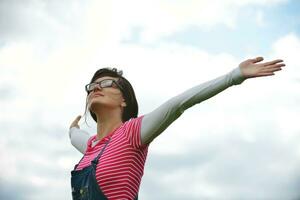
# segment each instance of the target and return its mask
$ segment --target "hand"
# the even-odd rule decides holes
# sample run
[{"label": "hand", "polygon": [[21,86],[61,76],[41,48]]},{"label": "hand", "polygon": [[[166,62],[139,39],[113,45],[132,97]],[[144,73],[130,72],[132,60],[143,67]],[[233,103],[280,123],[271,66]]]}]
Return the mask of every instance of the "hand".
[{"label": "hand", "polygon": [[75,119],[71,124],[69,129],[72,129],[70,128],[75,127],[80,128],[78,124],[79,120],[81,119],[81,115],[78,115]]},{"label": "hand", "polygon": [[244,77],[247,78],[252,78],[266,76],[273,76],[275,71],[280,71],[282,66],[283,68],[285,65],[283,62],[283,60],[279,59],[267,62],[262,63],[258,63],[262,61],[263,61],[263,57],[256,57],[258,58],[250,59],[246,60],[241,63],[240,64],[239,66]]}]

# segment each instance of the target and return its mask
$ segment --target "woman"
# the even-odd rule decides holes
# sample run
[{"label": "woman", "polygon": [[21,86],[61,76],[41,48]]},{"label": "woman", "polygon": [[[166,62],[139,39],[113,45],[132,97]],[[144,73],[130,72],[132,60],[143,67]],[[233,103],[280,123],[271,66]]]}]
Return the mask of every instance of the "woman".
[{"label": "woman", "polygon": [[269,62],[259,63],[264,60],[261,56],[254,59],[249,59],[243,62],[229,73],[207,82],[194,87],[172,98],[153,111],[147,114],[138,117],[138,106],[133,89],[128,81],[115,69],[111,70],[106,68],[97,71],[90,82],[86,87],[87,95],[87,101],[86,106],[97,123],[97,134],[90,137],[88,134],[79,128],[78,123],[81,117],[80,115],[72,122],[69,133],[72,145],[85,155],[72,172],[72,194],[74,200],[85,199],[92,200],[97,199],[137,199],[140,184],[143,172],[149,144],[160,134],[188,108],[217,94],[231,86],[241,84],[245,79],[274,75],[274,72],[282,69],[285,65],[282,60],[274,60]]}]

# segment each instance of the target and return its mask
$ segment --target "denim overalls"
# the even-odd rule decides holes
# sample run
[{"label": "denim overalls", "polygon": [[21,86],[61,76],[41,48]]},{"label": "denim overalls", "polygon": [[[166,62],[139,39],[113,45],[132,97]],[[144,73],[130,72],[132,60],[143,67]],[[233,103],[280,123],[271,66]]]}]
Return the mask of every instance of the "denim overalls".
[{"label": "denim overalls", "polygon": [[[101,190],[97,182],[96,177],[96,167],[98,163],[99,159],[104,151],[110,140],[111,139],[109,139],[101,150],[100,152],[95,159],[91,161],[91,165],[86,167],[81,170],[75,170],[79,164],[75,165],[73,172],[72,170],[71,173],[71,179],[72,195],[72,199],[75,200],[107,200],[107,198]],[[138,200],[138,197],[136,196],[135,200]]]}]

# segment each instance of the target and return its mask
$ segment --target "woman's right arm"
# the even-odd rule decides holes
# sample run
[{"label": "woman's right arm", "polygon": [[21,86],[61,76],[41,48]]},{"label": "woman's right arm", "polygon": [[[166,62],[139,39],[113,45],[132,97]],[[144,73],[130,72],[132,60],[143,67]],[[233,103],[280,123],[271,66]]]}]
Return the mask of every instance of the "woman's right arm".
[{"label": "woman's right arm", "polygon": [[167,101],[156,109],[149,113],[144,115],[142,122],[141,129],[141,140],[142,144],[148,144],[159,135],[172,123],[178,118],[179,118],[184,111],[193,106],[214,96],[223,91],[231,86],[241,84],[245,80],[249,78],[253,78],[266,76],[270,76],[274,75],[274,72],[282,69],[285,65],[281,59],[274,60],[269,62],[259,63],[264,59],[261,57],[256,58],[246,60],[239,65],[239,66],[228,73],[212,80],[195,86],[172,98]]},{"label": "woman's right arm", "polygon": [[77,116],[75,120],[72,123],[69,130],[69,136],[71,143],[77,150],[83,154],[85,153],[87,146],[87,142],[90,137],[90,135],[85,131],[81,130],[78,124],[79,120],[80,120],[81,116]]}]

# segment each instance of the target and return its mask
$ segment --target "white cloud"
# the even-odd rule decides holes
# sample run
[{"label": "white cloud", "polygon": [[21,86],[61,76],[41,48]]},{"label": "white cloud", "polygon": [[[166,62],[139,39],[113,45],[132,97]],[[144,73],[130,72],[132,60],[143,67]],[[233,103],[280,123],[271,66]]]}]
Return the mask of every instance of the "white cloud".
[{"label": "white cloud", "polygon": [[264,12],[260,10],[261,11],[257,11],[256,16],[256,21],[257,25],[261,27],[266,25],[264,24],[266,23],[264,19]]},{"label": "white cloud", "polygon": [[[291,96],[300,97],[285,88],[272,87],[281,84],[282,74],[286,73],[286,77],[295,77],[287,70],[279,73],[275,77],[263,78],[255,80],[248,80],[240,86],[233,87],[213,98],[189,110],[152,144],[150,151],[153,156],[166,155],[167,159],[171,155],[184,157],[188,154],[192,154],[202,160],[202,153],[211,153],[212,160],[207,160],[205,164],[199,162],[197,170],[200,174],[195,177],[188,168],[194,164],[184,164],[176,171],[165,175],[155,171],[150,176],[160,176],[165,181],[148,184],[150,178],[147,170],[158,163],[148,160],[149,167],[145,172],[143,187],[148,188],[155,184],[163,184],[165,189],[158,192],[170,196],[167,184],[173,180],[184,181],[186,186],[190,188],[191,198],[201,196],[213,198],[225,194],[239,196],[235,190],[245,191],[239,186],[244,179],[240,178],[231,181],[231,187],[226,187],[212,175],[217,172],[226,179],[230,178],[224,174],[233,167],[224,161],[234,159],[241,165],[243,170],[236,172],[235,177],[242,177],[251,178],[246,174],[249,170],[247,163],[257,162],[256,154],[259,152],[263,157],[272,156],[272,152],[264,152],[263,142],[269,143],[269,148],[279,148],[284,147],[283,151],[292,157],[286,160],[282,156],[270,161],[270,167],[276,171],[268,170],[269,174],[264,174],[267,168],[252,173],[265,179],[256,186],[251,189],[260,191],[259,184],[269,184],[273,175],[284,169],[280,163],[295,160],[294,166],[300,165],[295,155],[299,155],[298,143],[294,141],[300,131],[295,122],[281,117],[287,115],[297,117],[298,110],[283,103],[281,109],[276,108],[282,102],[286,102]],[[6,60],[1,61],[6,65],[10,64],[23,72],[23,76],[19,75],[14,83],[20,85],[27,100],[22,103],[17,99],[7,104],[7,109],[4,109],[5,115],[9,115],[10,108],[14,107],[20,110],[25,109],[18,115],[12,115],[9,121],[14,119],[21,128],[26,123],[40,124],[40,128],[45,127],[49,132],[28,129],[31,136],[38,132],[43,134],[24,140],[31,145],[37,144],[41,140],[57,145],[61,149],[70,148],[66,134],[63,129],[57,130],[60,134],[65,134],[65,140],[59,142],[51,136],[51,126],[67,127],[73,118],[72,113],[74,108],[83,107],[84,95],[82,84],[89,79],[96,68],[91,66],[84,73],[79,70],[80,65],[72,71],[69,67],[65,69],[56,64],[62,60],[58,57],[69,58],[63,63],[74,62],[67,60],[72,58],[72,53],[62,50],[60,56],[49,57],[43,69],[39,69],[39,61],[35,60],[32,52],[26,51],[20,47],[3,50]],[[135,87],[141,103],[141,113],[145,113],[150,111],[167,99],[190,87],[223,74],[237,66],[238,60],[229,54],[212,55],[197,49],[171,44],[166,44],[153,49],[127,45],[121,45],[113,51],[107,51],[99,47],[97,54],[102,55],[104,59],[96,56],[92,58],[94,63],[112,63],[118,57],[117,63],[122,66],[129,66],[124,69],[125,74]],[[281,55],[277,50],[283,47],[297,51],[298,36],[288,36],[279,40],[274,47],[274,54]],[[34,165],[38,164],[46,169],[53,169],[52,164],[32,151],[23,149],[30,155]],[[75,151],[69,158],[55,158],[61,171],[71,167],[70,163],[76,163]],[[46,183],[52,185],[52,179],[47,175],[40,181],[29,174],[23,177],[24,181],[32,181],[41,187]],[[11,169],[6,176],[18,176],[21,165],[16,164],[16,160],[10,159],[8,165],[17,167]],[[64,73],[70,84],[57,90],[57,86],[66,82],[63,77],[57,76],[56,72]],[[279,186],[286,188],[293,179],[289,176],[281,175],[288,180]],[[17,154],[13,147],[5,143],[6,152],[11,151],[11,155]],[[45,148],[43,155],[54,150],[45,146],[31,146],[40,149]],[[263,131],[271,132],[276,139],[270,141],[271,134],[260,136]],[[16,53],[20,55],[19,60],[9,59],[11,54]],[[25,137],[26,133],[19,130],[18,142]],[[151,194],[141,190],[141,197],[151,198]],[[279,91],[285,91],[285,98],[279,98]],[[35,82],[44,81],[44,85],[35,87]],[[271,189],[264,191],[266,196],[272,195]],[[186,195],[183,190],[178,189],[178,195]],[[18,134],[15,130],[9,142]],[[297,55],[294,51],[290,51],[288,55]],[[227,153],[228,149],[234,145],[238,145]],[[28,66],[27,70],[19,68],[24,65]],[[295,57],[289,57],[288,61],[296,60]],[[291,79],[286,79],[288,85],[292,83]],[[220,166],[224,166],[226,170],[220,171]],[[39,121],[34,120],[34,116],[39,116]],[[22,124],[20,116],[26,119]],[[40,102],[40,94],[45,101]],[[66,181],[60,179],[62,186]],[[282,138],[285,143],[278,143]],[[297,173],[292,168],[290,173]],[[211,173],[209,168],[216,170]],[[54,66],[50,71],[49,65]],[[86,124],[81,127],[87,129]],[[27,168],[33,166],[28,163]],[[259,164],[264,168],[264,163]],[[208,172],[204,177],[203,172]],[[286,196],[291,191],[287,190]],[[61,123],[56,121],[62,119]],[[37,88],[41,93],[36,92]]]},{"label": "white cloud", "polygon": [[[120,44],[120,40],[135,26],[142,26],[142,40],[147,43],[191,25],[197,25],[205,29],[222,24],[234,27],[238,10],[250,5],[266,6],[286,1],[195,1],[177,2],[160,1],[142,2],[133,0],[125,2],[112,1],[108,2],[95,1],[91,4],[86,4],[81,16],[75,15],[78,5],[74,7],[73,14],[60,21],[59,17],[65,9],[55,12],[59,15],[54,17],[55,3],[51,6],[40,5],[42,18],[28,17],[25,24],[32,18],[52,31],[48,34],[40,29],[37,35],[30,33],[26,36],[26,41],[8,42],[0,49],[1,85],[8,84],[15,91],[5,100],[0,99],[1,107],[0,126],[5,136],[0,139],[0,156],[5,162],[0,164],[6,173],[1,175],[1,179],[7,181],[17,178],[22,183],[34,182],[36,187],[32,199],[70,199],[68,174],[70,169],[80,159],[80,154],[73,149],[68,141],[67,130],[69,124],[77,114],[82,114],[85,100],[84,86],[98,68],[113,65],[124,70],[125,75],[134,85],[140,104],[140,114],[145,114],[158,106],[169,98],[195,85],[223,74],[236,67],[241,60],[227,53],[217,54],[210,54],[202,50],[177,44],[159,43],[156,47]],[[300,51],[299,35],[289,34],[275,42],[271,53],[265,59],[283,58],[288,66],[273,77],[245,81],[242,85],[233,87],[211,99],[188,110],[151,145],[140,194],[141,199],[158,199],[162,197],[177,199],[190,195],[191,199],[208,198],[217,198],[223,194],[238,198],[240,194],[259,195],[266,197],[275,197],[281,193],[282,197],[296,196],[293,187],[297,181],[300,154],[299,135],[300,131],[297,121],[299,114],[298,104],[300,97],[298,92],[299,82],[299,72],[298,55]],[[273,177],[277,177],[278,185],[274,185]],[[152,187],[156,188],[156,193],[150,192]],[[82,128],[90,130],[86,125],[82,124]],[[182,183],[189,189],[183,190]],[[34,3],[28,9],[36,8]],[[21,17],[31,16],[29,12]],[[178,197],[172,196],[176,190]],[[35,30],[27,27],[28,32]],[[42,38],[34,41],[35,36]],[[48,41],[42,40],[49,37]]]},{"label": "white cloud", "polygon": [[300,81],[300,66],[298,58],[300,50],[300,42],[299,35],[298,37],[295,33],[291,33],[281,38],[273,44],[274,51],[273,55],[282,57],[285,61],[287,65],[286,70],[289,72],[284,74],[286,78],[291,78],[295,81]]},{"label": "white cloud", "polygon": [[[224,25],[235,29],[240,10],[252,6],[256,6],[263,8],[285,3],[288,0],[262,0],[264,1],[252,0],[239,1],[233,0],[200,0],[174,1],[163,0],[143,1],[134,0],[124,1],[98,1],[94,0],[87,3],[77,1],[73,1],[72,3],[56,1],[47,2],[43,1],[31,1],[25,4],[14,1],[3,1],[1,6],[3,18],[9,19],[6,21],[2,21],[2,26],[6,28],[2,34],[3,38],[8,40],[14,37],[34,40],[40,43],[47,43],[49,49],[53,44],[58,45],[69,40],[73,42],[77,40],[85,44],[87,49],[95,48],[104,44],[111,45],[130,36],[130,33],[134,27],[140,27],[141,31],[141,39],[143,43],[151,43],[158,39],[191,26],[206,30],[219,25]],[[261,14],[259,14],[257,20],[261,22]],[[7,10],[13,10],[8,14]],[[68,10],[67,14],[64,10]]]},{"label": "white cloud", "polygon": [[141,35],[141,39],[143,43],[150,43],[160,38],[189,27],[194,26],[204,30],[208,30],[213,27],[219,25],[224,25],[235,29],[238,16],[240,10],[249,6],[257,6],[264,7],[286,2],[286,0],[275,0],[255,1],[257,0],[239,1],[230,0],[222,1],[200,0],[190,0],[182,2],[180,1],[159,1],[157,0],[149,2],[132,0],[121,3],[121,2],[114,1],[114,5],[119,5],[114,7],[112,19],[113,27],[113,33],[117,32],[128,33],[129,29],[135,26],[141,27],[142,30]]}]

